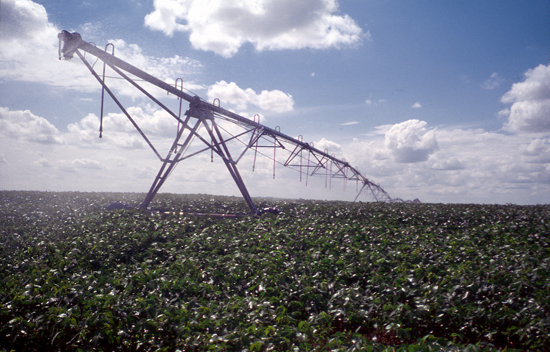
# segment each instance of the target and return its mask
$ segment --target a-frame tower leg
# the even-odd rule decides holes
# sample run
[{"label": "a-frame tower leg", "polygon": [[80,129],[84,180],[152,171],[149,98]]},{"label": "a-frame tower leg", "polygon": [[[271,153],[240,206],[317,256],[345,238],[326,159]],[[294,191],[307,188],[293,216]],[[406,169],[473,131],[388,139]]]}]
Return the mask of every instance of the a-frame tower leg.
[{"label": "a-frame tower leg", "polygon": [[[146,197],[140,206],[141,210],[147,209],[147,208],[152,200],[166,180],[178,162],[178,160],[191,141],[194,134],[200,126],[201,121],[197,120],[183,144],[178,144],[179,140],[186,129],[185,127],[189,121],[190,117],[189,114],[180,130],[179,130],[173,145],[169,152],[160,169]],[[179,150],[174,156],[174,152],[179,146]]]},{"label": "a-frame tower leg", "polygon": [[[178,162],[181,155],[187,147],[196,133],[201,124],[206,128],[212,142],[209,147],[221,157],[229,172],[235,182],[252,213],[257,214],[257,209],[248,191],[226,144],[221,134],[213,117],[205,118],[200,111],[193,114],[193,105],[186,114],[187,118],[179,131],[175,141],[168,155],[164,161],[146,197],[139,208],[143,210],[147,208]],[[177,144],[184,131],[191,116],[198,119],[197,120],[183,144]],[[178,153],[174,156],[174,151],[179,147]],[[210,121],[212,128],[207,122]]]},{"label": "a-frame tower leg", "polygon": [[[222,159],[235,182],[252,213],[257,214],[258,210],[254,204],[250,195],[238,170],[236,163],[233,159],[227,146],[220,132],[214,119],[210,119],[212,125],[212,129],[204,119],[203,124],[206,128],[211,138],[214,150]],[[215,130],[216,134],[213,134]]]}]

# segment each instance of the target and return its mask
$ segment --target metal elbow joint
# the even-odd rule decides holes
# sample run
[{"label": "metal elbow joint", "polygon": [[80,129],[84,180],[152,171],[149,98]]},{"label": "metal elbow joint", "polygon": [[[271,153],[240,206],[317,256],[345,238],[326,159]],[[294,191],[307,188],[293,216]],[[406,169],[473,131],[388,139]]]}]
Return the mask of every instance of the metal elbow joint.
[{"label": "metal elbow joint", "polygon": [[72,59],[76,50],[79,46],[82,41],[82,36],[78,33],[72,33],[72,34],[65,30],[63,30],[58,34],[59,44],[59,59]]}]

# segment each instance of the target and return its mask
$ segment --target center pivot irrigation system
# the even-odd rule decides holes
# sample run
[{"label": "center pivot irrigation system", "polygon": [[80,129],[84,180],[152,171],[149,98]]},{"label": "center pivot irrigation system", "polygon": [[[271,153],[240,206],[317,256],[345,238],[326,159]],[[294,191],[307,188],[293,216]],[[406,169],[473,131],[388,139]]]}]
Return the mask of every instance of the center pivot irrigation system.
[{"label": "center pivot irrigation system", "polygon": [[[214,153],[221,158],[235,182],[252,213],[259,214],[262,210],[257,209],[236,166],[248,150],[254,153],[253,172],[255,167],[257,154],[266,155],[273,160],[273,177],[275,177],[275,167],[277,163],[296,170],[300,173],[300,182],[305,177],[307,186],[309,176],[320,176],[325,178],[325,187],[331,187],[333,179],[343,179],[344,189],[350,181],[356,184],[357,195],[355,200],[364,192],[373,196],[375,201],[401,201],[392,198],[378,185],[370,181],[344,159],[339,159],[329,153],[315,148],[313,144],[304,142],[302,136],[294,138],[280,132],[280,128],[272,129],[259,123],[260,119],[258,115],[258,121],[249,119],[220,107],[219,100],[215,99],[212,104],[204,101],[197,96],[184,92],[183,81],[180,77],[171,85],[137,68],[114,56],[114,46],[108,43],[103,51],[93,44],[83,41],[80,34],[63,31],[59,33],[59,59],[71,59],[76,54],[83,62],[102,87],[100,139],[102,135],[104,95],[107,92],[152,149],[162,163],[161,167],[151,187],[140,208],[145,210],[178,163],[201,153],[210,152],[212,160]],[[169,114],[174,120],[176,135],[171,147],[165,158],[161,156],[150,140],[141,129],[106,84],[106,66],[110,67],[114,72],[127,81]],[[179,112],[175,113],[142,87],[135,81],[145,81],[179,98]],[[98,74],[80,51],[88,53],[103,61],[103,75]],[[182,115],[182,100],[189,102],[189,109]],[[231,152],[235,144],[239,147],[236,159]],[[202,142],[197,149],[196,141]]]}]

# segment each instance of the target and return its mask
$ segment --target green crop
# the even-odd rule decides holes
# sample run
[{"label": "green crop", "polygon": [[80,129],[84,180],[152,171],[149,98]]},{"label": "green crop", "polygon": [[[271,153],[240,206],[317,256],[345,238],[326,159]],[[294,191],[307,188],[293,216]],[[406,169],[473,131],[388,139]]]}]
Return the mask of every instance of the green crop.
[{"label": "green crop", "polygon": [[[550,350],[550,206],[355,203],[266,199],[255,200],[259,205],[280,207],[284,214],[246,215],[247,205],[237,197],[159,194],[151,206],[159,211],[105,210],[105,206],[118,199],[136,207],[144,194],[21,192],[1,191],[0,196],[0,336],[0,350],[104,350],[173,351],[232,350],[269,351],[306,350],[427,351]],[[235,219],[192,215],[188,213],[240,214]]]}]

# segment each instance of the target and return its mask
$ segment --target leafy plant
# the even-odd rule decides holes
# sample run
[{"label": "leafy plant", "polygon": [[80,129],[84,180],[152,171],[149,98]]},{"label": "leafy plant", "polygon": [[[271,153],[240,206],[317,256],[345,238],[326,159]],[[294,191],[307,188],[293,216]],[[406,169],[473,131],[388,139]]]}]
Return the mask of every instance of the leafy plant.
[{"label": "leafy plant", "polygon": [[[7,350],[243,350],[326,350],[417,351],[462,350],[481,351],[497,349],[549,350],[550,310],[550,206],[351,203],[268,199],[256,201],[283,209],[283,215],[245,216],[246,206],[239,198],[202,195],[158,195],[149,213],[130,210],[105,210],[115,199],[137,207],[143,194],[20,192],[4,191],[0,193],[0,337],[0,348]],[[191,215],[196,213],[241,214],[233,219]]]}]

